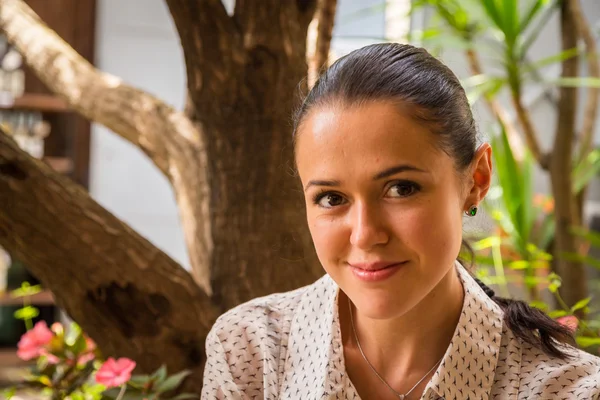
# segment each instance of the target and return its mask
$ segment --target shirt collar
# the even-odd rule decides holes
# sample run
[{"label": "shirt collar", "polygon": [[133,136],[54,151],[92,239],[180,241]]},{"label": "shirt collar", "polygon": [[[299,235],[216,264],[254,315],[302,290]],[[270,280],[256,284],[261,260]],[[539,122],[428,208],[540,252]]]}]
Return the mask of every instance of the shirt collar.
[{"label": "shirt collar", "polygon": [[[483,291],[463,266],[457,262],[456,267],[464,289],[464,297],[463,308],[451,342],[441,363],[425,390],[426,394],[432,391],[444,399],[488,399],[493,383],[501,343],[503,313],[499,306]],[[293,353],[297,353],[299,361],[290,367],[300,368],[302,364],[311,364],[315,378],[313,388],[297,388],[308,396],[328,396],[342,392],[349,386],[353,388],[345,369],[338,309],[339,288],[332,278],[326,274],[306,292],[291,327],[288,360]],[[306,338],[307,334],[313,337],[323,338],[323,342],[315,340],[300,346],[294,346],[295,338]],[[318,342],[331,344],[319,349]],[[315,296],[319,301],[315,308]]]}]

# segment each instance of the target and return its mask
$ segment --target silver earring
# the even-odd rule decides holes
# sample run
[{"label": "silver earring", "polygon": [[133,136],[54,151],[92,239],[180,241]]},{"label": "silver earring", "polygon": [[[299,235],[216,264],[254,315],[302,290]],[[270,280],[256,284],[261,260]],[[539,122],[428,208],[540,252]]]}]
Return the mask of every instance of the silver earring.
[{"label": "silver earring", "polygon": [[467,216],[474,217],[477,213],[478,208],[477,207],[476,205],[472,205],[469,209],[470,210],[465,211],[465,213]]}]

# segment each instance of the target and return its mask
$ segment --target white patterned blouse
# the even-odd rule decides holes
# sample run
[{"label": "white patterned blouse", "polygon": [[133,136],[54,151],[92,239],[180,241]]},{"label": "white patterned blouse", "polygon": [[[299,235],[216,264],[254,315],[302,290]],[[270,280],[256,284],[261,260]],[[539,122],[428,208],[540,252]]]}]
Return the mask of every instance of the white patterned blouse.
[{"label": "white patterned blouse", "polygon": [[[219,318],[208,335],[206,344],[207,358],[201,399],[292,399],[296,400],[331,399],[361,399],[346,373],[337,307],[338,285],[326,274],[313,284],[294,291],[255,299],[230,310]],[[422,400],[541,399],[600,399],[600,358],[576,349],[569,349],[575,357],[568,362],[552,358],[515,337],[513,333],[503,325],[503,312],[484,292],[464,268],[456,263],[465,291],[463,309],[452,340],[441,363],[423,393]]]}]

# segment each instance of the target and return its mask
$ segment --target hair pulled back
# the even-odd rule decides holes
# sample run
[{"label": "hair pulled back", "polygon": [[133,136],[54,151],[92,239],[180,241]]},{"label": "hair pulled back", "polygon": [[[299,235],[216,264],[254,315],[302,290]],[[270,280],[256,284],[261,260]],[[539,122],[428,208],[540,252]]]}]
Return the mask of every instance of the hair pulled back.
[{"label": "hair pulled back", "polygon": [[[419,122],[424,123],[436,137],[436,144],[439,149],[449,155],[454,161],[457,171],[464,172],[474,159],[477,145],[477,129],[466,94],[458,79],[450,69],[424,49],[405,44],[385,43],[367,46],[354,51],[338,60],[322,74],[294,115],[294,136],[307,115],[314,109],[331,106],[351,107],[370,101],[391,101],[406,111]],[[487,286],[477,279],[478,284],[504,310],[504,323],[520,339],[540,349],[550,356],[561,358],[569,358],[560,344],[574,342],[571,331],[548,316],[540,310],[531,307],[524,302],[499,297]],[[467,243],[463,241],[463,245],[472,253]]]}]

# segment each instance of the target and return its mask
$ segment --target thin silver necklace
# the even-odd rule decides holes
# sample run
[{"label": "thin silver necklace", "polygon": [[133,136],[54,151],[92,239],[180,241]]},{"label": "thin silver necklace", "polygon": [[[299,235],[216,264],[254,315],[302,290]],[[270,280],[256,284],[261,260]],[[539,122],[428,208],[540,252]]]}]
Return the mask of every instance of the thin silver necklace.
[{"label": "thin silver necklace", "polygon": [[350,315],[351,324],[353,332],[354,337],[360,352],[363,358],[373,372],[379,379],[385,385],[401,400],[405,400],[406,397],[410,395],[419,384],[440,364],[444,357],[438,361],[410,390],[404,394],[399,393],[386,382],[383,378],[376,370],[366,357],[359,341],[354,322],[353,315],[352,305],[348,297],[348,303]]}]

